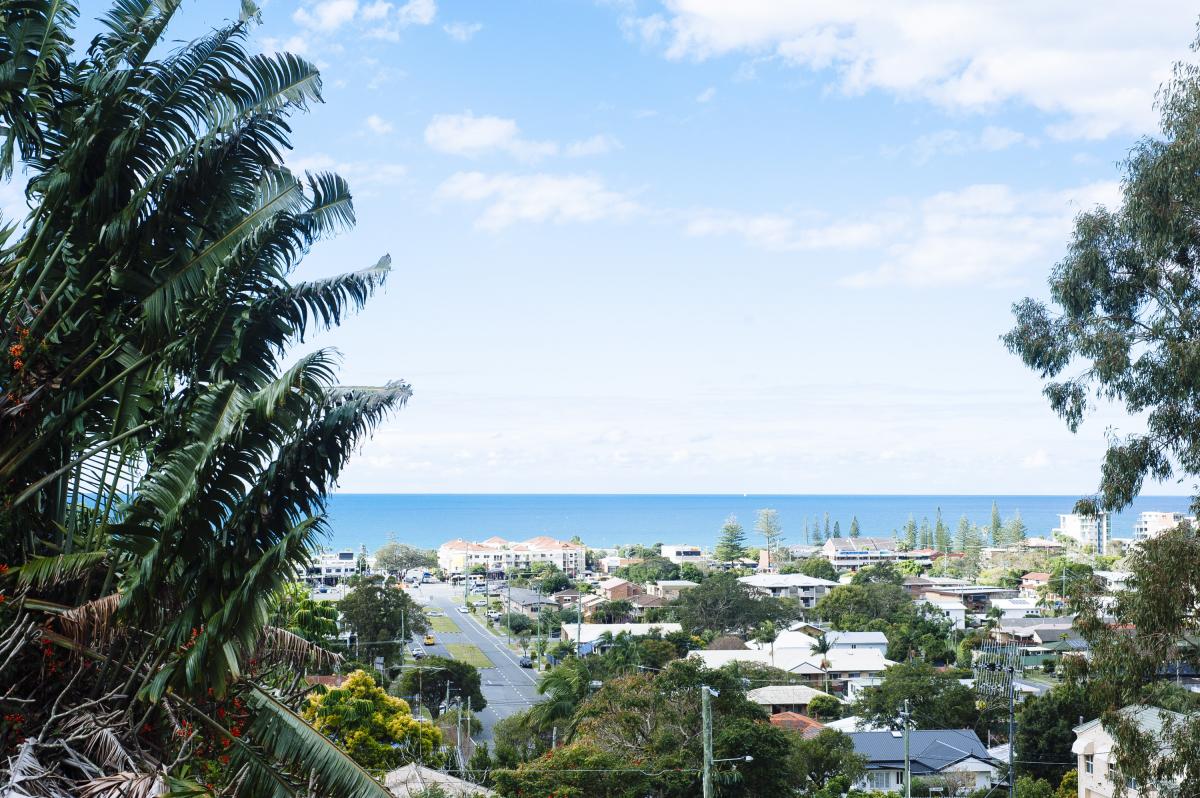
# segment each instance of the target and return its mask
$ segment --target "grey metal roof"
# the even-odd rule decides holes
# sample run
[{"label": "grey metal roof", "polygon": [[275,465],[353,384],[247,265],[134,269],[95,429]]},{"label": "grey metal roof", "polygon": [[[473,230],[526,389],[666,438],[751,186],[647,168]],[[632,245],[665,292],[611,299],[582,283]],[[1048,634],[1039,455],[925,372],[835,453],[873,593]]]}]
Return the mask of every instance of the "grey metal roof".
[{"label": "grey metal roof", "polygon": [[[910,752],[913,775],[937,773],[949,766],[972,756],[985,761],[992,761],[988,751],[974,730],[918,730],[910,732]],[[868,769],[903,767],[904,757],[904,742],[902,734],[888,731],[854,732],[849,733],[856,752],[868,758]]]},{"label": "grey metal roof", "polygon": [[885,633],[877,631],[830,631],[825,634],[826,639],[831,645],[866,644],[877,644],[888,645],[888,640]]}]

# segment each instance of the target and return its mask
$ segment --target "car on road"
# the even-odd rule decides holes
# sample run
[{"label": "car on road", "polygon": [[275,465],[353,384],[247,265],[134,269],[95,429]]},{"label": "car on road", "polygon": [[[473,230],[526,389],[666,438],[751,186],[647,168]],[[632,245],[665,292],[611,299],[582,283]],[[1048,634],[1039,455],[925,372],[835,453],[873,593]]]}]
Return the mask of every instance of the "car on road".
[{"label": "car on road", "polygon": [[461,606],[457,607],[458,612],[459,612],[463,614],[468,614],[470,610],[469,609],[468,607],[464,606]]},{"label": "car on road", "polygon": [[532,659],[527,656],[522,656],[519,661],[520,667],[525,668],[532,668],[533,666]]},{"label": "car on road", "polygon": [[435,645],[435,637],[431,634],[427,634],[424,638],[424,646],[431,646]]},{"label": "car on road", "polygon": [[411,654],[413,658],[418,660],[424,658],[426,655],[423,649],[414,646],[411,650]]},{"label": "car on road", "polygon": [[426,610],[426,615],[430,617],[439,617],[444,615],[445,613],[439,610],[434,609]]}]

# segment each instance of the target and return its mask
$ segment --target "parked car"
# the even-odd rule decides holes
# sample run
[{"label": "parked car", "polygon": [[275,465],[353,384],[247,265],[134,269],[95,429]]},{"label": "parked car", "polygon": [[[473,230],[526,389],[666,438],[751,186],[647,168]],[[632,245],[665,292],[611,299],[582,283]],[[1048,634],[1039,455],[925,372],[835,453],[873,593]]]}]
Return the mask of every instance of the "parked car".
[{"label": "parked car", "polygon": [[519,661],[520,667],[525,668],[532,668],[533,666],[531,657],[526,656],[522,656]]},{"label": "parked car", "polygon": [[445,613],[439,610],[434,609],[426,610],[426,615],[430,617],[439,617],[444,615]]},{"label": "parked car", "polygon": [[435,637],[431,634],[427,634],[424,638],[424,646],[431,646],[435,645]]},{"label": "parked car", "polygon": [[486,607],[489,602],[485,599],[476,600],[471,602],[471,605],[477,607]]},{"label": "parked car", "polygon": [[502,612],[492,610],[487,613],[487,617],[492,620],[499,620],[502,616]]}]

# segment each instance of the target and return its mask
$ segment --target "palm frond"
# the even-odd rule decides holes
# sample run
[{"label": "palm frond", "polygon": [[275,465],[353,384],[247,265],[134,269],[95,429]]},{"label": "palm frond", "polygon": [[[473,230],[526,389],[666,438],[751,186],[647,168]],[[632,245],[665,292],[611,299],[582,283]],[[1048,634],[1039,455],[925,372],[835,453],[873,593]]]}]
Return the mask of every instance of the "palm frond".
[{"label": "palm frond", "polygon": [[59,621],[66,635],[78,644],[99,648],[110,642],[118,632],[116,617],[121,599],[120,594],[114,593],[85,603],[60,614]]},{"label": "palm frond", "polygon": [[300,670],[309,665],[322,669],[336,668],[344,659],[342,655],[327,650],[287,630],[272,626],[265,626],[254,657],[261,663],[270,664],[284,664]]},{"label": "palm frond", "polygon": [[14,571],[18,584],[24,587],[42,588],[75,581],[104,562],[108,554],[104,550],[98,551],[83,551],[49,557],[34,557]]},{"label": "palm frond", "polygon": [[149,798],[166,794],[167,788],[161,775],[157,773],[144,773],[124,771],[111,775],[92,779],[83,785],[80,791],[80,798]]}]

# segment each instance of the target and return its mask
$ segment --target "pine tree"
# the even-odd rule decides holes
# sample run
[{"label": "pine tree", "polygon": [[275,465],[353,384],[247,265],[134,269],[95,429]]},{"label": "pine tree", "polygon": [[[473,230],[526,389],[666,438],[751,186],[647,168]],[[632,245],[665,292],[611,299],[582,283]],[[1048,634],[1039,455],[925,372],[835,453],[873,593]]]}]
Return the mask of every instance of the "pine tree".
[{"label": "pine tree", "polygon": [[860,536],[860,526],[857,517],[853,515],[848,535],[852,538],[856,538]]},{"label": "pine tree", "polygon": [[824,534],[826,539],[830,538],[831,536],[830,514],[827,511],[824,515]]},{"label": "pine tree", "polygon": [[835,520],[833,527],[833,538],[841,538],[840,521]]},{"label": "pine tree", "polygon": [[991,518],[989,528],[993,546],[1000,546],[1004,545],[1004,532],[1000,514],[997,503],[994,500],[991,512]]},{"label": "pine tree", "polygon": [[747,552],[745,544],[746,538],[743,528],[738,522],[735,515],[729,515],[723,527],[718,542],[714,550],[714,556],[720,562],[731,562],[743,558]]},{"label": "pine tree", "polygon": [[1023,521],[1019,510],[1017,510],[1012,518],[1006,525],[1004,532],[1005,538],[1008,544],[1020,544],[1027,538],[1027,527]]},{"label": "pine tree", "polygon": [[909,550],[916,549],[918,540],[917,535],[917,525],[914,517],[910,514],[907,521],[904,526],[904,541],[906,546]]},{"label": "pine tree", "polygon": [[960,519],[957,526],[955,538],[955,551],[963,552],[967,552],[971,543],[972,531],[972,525],[965,513]]},{"label": "pine tree", "polygon": [[950,531],[943,519],[941,510],[939,506],[936,513],[935,535],[934,542],[936,550],[943,552],[948,552],[951,548],[951,536]]},{"label": "pine tree", "polygon": [[804,539],[805,545],[810,545],[811,541],[810,536],[810,530],[809,521],[806,515],[804,526]]},{"label": "pine tree", "polygon": [[921,524],[919,536],[919,547],[922,549],[929,549],[933,548],[933,535],[931,526],[928,517],[923,517]]},{"label": "pine tree", "polygon": [[756,524],[756,532],[765,539],[769,566],[776,565],[775,550],[783,538],[781,526],[778,519],[778,512],[773,509],[760,509],[758,513]]}]

